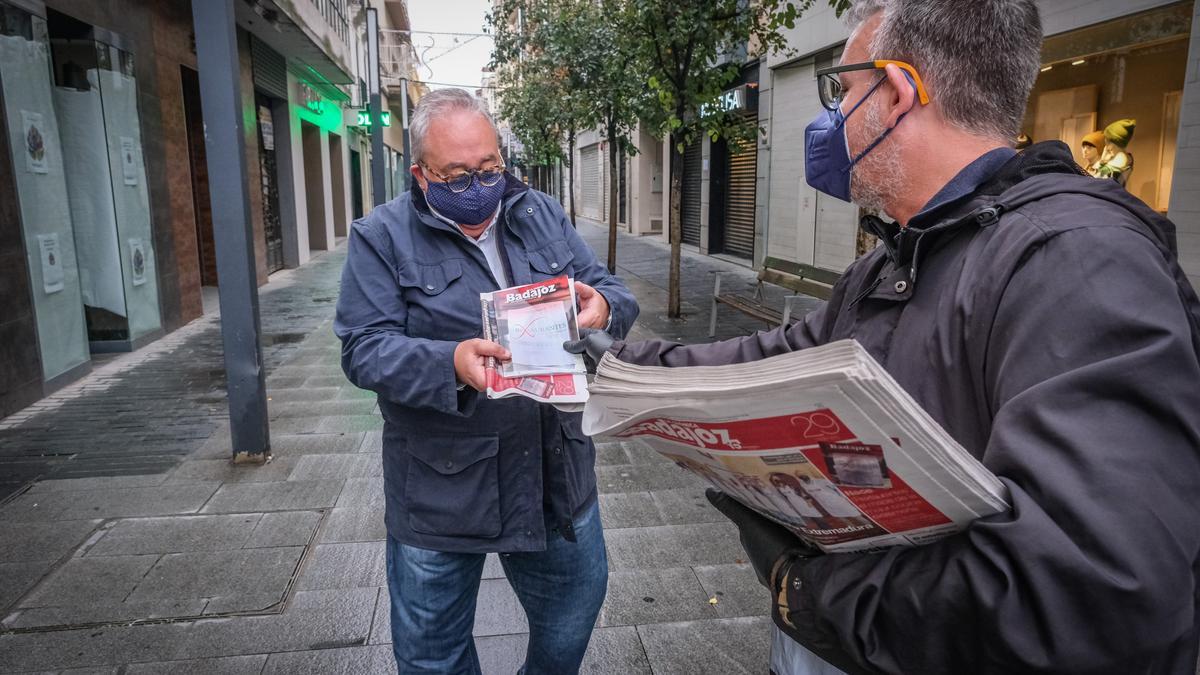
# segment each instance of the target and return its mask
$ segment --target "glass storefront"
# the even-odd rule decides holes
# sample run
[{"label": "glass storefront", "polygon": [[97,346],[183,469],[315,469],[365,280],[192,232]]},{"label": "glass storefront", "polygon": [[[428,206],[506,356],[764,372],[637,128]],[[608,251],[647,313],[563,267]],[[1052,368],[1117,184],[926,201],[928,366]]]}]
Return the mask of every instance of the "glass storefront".
[{"label": "glass storefront", "polygon": [[[64,196],[67,192],[66,172],[75,159],[61,141],[59,123],[55,113],[47,25],[46,20],[0,2],[0,77],[21,217],[21,227],[31,279],[31,287],[44,379],[48,381],[87,363],[90,358],[81,297],[81,267],[77,261],[77,249],[72,227],[72,214]],[[5,303],[19,301],[15,298],[5,298]]]},{"label": "glass storefront", "polygon": [[1034,142],[1059,139],[1072,148],[1077,162],[1095,175],[1117,179],[1133,194],[1161,213],[1168,210],[1194,3],[1190,0],[1047,38],[1043,46],[1043,67],[1031,96],[1023,130]]},{"label": "glass storefront", "polygon": [[134,55],[107,41],[89,37],[81,39],[54,36],[51,40],[55,80],[54,97],[64,150],[73,159],[66,168],[69,203],[73,217],[88,334],[93,350],[126,350],[161,328],[154,246],[137,102],[137,83],[134,73]]}]

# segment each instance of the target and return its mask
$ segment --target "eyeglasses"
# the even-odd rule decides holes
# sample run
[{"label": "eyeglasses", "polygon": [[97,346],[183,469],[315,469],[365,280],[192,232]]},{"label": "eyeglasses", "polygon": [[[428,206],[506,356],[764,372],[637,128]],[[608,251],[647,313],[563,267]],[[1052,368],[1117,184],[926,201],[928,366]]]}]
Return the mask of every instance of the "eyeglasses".
[{"label": "eyeglasses", "polygon": [[471,187],[473,180],[478,180],[480,184],[486,187],[493,187],[503,178],[506,167],[502,164],[485,169],[478,169],[460,172],[450,175],[446,175],[434,170],[424,163],[420,162],[423,169],[445,183],[453,193],[462,193]]},{"label": "eyeglasses", "polygon": [[891,64],[900,68],[910,75],[916,86],[919,99],[922,105],[928,104],[929,98],[921,78],[913,66],[904,62],[892,60],[875,60],[861,63],[834,66],[817,70],[818,91],[823,107],[829,110],[837,110],[840,106],[844,92],[838,74],[843,72],[863,70],[882,69]]}]

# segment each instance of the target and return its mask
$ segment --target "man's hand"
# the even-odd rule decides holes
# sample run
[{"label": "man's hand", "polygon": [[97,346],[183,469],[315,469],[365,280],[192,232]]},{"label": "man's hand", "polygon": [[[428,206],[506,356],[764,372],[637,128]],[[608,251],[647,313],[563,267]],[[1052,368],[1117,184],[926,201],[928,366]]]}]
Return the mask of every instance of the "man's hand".
[{"label": "man's hand", "polygon": [[460,342],[457,346],[454,353],[454,368],[458,381],[480,391],[485,391],[487,386],[485,366],[487,357],[492,356],[504,362],[512,357],[508,350],[497,343],[490,341],[476,338]]},{"label": "man's hand", "polygon": [[580,328],[580,340],[565,341],[563,345],[564,350],[570,353],[583,355],[587,371],[594,374],[599,362],[615,341],[610,335],[602,330],[587,328]]},{"label": "man's hand", "polygon": [[575,281],[576,296],[580,305],[580,309],[577,319],[580,328],[591,328],[603,330],[608,325],[610,316],[610,308],[608,302],[602,294],[583,282]]},{"label": "man's hand", "polygon": [[776,574],[783,563],[794,557],[808,557],[819,553],[785,528],[748,508],[728,495],[709,487],[705,494],[708,500],[738,527],[742,546],[761,583],[773,592],[778,592]]}]

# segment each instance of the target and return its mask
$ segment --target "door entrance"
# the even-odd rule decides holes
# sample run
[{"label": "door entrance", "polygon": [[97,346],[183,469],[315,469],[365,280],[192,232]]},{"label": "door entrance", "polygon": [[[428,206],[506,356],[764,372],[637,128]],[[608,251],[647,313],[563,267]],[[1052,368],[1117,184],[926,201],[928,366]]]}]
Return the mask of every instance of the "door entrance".
[{"label": "door entrance", "polygon": [[256,101],[259,150],[260,182],[262,193],[266,262],[268,274],[284,268],[282,226],[280,210],[277,167],[271,99],[260,93],[256,93]]}]

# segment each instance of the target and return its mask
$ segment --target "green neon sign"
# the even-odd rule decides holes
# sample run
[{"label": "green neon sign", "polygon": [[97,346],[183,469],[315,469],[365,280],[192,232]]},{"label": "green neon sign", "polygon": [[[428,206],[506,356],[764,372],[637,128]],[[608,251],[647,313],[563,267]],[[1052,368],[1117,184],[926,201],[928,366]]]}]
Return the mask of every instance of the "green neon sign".
[{"label": "green neon sign", "polygon": [[[358,110],[356,114],[357,118],[356,126],[361,127],[371,127],[371,122],[369,110]],[[382,127],[390,127],[390,111],[381,111]]]}]

